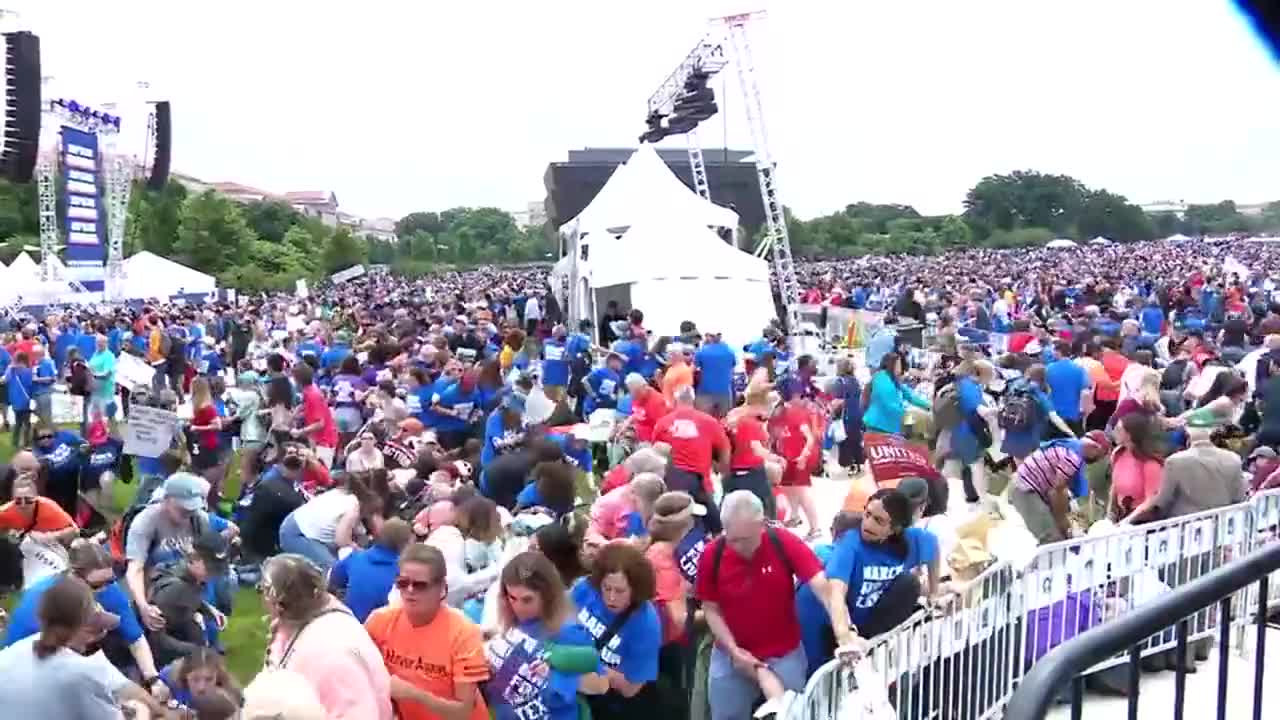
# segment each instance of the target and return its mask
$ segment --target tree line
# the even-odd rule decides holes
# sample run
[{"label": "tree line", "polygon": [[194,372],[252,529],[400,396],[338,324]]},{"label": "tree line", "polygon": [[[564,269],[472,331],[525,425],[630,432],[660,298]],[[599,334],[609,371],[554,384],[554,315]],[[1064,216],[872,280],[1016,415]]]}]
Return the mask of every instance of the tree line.
[{"label": "tree line", "polygon": [[1182,217],[1170,212],[1149,214],[1120,195],[1101,189],[1092,189],[1072,177],[1027,171],[985,177],[966,193],[963,212],[958,215],[923,216],[910,205],[855,203],[838,212],[804,221],[787,212],[788,230],[794,254],[813,257],[835,257],[871,254],[929,254],[970,247],[1012,248],[1042,245],[1058,236],[1085,242],[1099,235],[1120,243],[1163,238],[1178,233],[1191,236],[1273,232],[1280,232],[1280,201],[1270,203],[1260,215],[1243,215],[1233,201],[1188,206]]},{"label": "tree line", "polygon": [[[487,263],[541,261],[552,246],[548,226],[520,230],[511,214],[495,208],[455,208],[441,212],[414,212],[396,222],[396,242],[375,238],[347,226],[333,226],[301,213],[283,201],[267,200],[239,203],[213,190],[193,192],[179,182],[172,182],[155,192],[136,182],[131,195],[123,249],[126,257],[143,249],[216,276],[220,285],[247,291],[291,290],[298,279],[317,280],[358,263],[387,264],[395,272],[416,277],[440,268]],[[9,263],[26,248],[34,254],[40,245],[35,184],[0,183],[0,260]]]}]

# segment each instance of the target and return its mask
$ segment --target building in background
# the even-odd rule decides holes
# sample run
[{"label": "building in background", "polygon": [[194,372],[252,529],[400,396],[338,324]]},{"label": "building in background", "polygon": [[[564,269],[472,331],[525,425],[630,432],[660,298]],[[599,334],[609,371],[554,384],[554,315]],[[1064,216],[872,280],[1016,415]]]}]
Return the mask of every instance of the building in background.
[{"label": "building in background", "polygon": [[511,213],[513,219],[519,228],[524,229],[531,227],[538,227],[547,221],[546,200],[538,200],[536,201],[530,201],[523,210],[518,210]]},{"label": "building in background", "polygon": [[[624,163],[634,153],[634,148],[588,148],[568,151],[568,162],[552,162],[544,173],[544,185],[547,191],[545,210],[548,219],[557,228],[580,213],[603,187],[615,168]],[[737,210],[746,238],[751,238],[766,221],[755,166],[751,151],[711,148],[703,151],[712,202]],[[682,148],[658,149],[659,156],[692,191],[693,185],[692,172],[686,150]],[[749,249],[750,241],[742,244]]]},{"label": "building in background", "polygon": [[1188,206],[1187,202],[1183,200],[1164,200],[1143,204],[1139,207],[1147,214],[1174,213],[1179,219],[1183,217]]},{"label": "building in background", "polygon": [[335,194],[331,191],[293,191],[284,193],[283,200],[305,217],[314,217],[330,227],[336,227],[338,223],[338,201]]}]

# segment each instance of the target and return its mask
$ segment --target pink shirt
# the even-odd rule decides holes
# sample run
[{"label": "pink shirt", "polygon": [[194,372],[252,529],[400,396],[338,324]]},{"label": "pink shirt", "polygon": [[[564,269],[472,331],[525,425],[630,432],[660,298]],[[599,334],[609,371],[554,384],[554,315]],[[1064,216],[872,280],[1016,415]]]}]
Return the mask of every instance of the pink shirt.
[{"label": "pink shirt", "polygon": [[613,490],[597,500],[591,508],[589,532],[602,537],[607,540],[613,540],[624,536],[627,528],[627,515],[636,509],[630,485],[624,485]]},{"label": "pink shirt", "polygon": [[1120,448],[1115,451],[1112,461],[1112,492],[1121,516],[1125,516],[1149,497],[1153,497],[1159,492],[1163,473],[1163,465],[1159,461],[1139,458],[1125,448]]},{"label": "pink shirt", "polygon": [[[284,668],[301,674],[315,690],[321,703],[326,708],[326,720],[393,720],[390,698],[390,678],[380,653],[364,628],[348,611],[328,613],[317,618],[303,629]],[[292,636],[282,632],[275,635],[268,649],[268,662],[273,665],[278,665]],[[343,607],[335,599],[331,607]]]}]

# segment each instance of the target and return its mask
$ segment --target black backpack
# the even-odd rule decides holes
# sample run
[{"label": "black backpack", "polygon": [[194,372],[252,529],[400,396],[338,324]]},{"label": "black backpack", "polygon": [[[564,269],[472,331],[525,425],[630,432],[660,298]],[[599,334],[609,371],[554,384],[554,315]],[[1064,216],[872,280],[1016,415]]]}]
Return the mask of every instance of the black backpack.
[{"label": "black backpack", "polygon": [[1168,391],[1179,391],[1183,389],[1188,359],[1176,359],[1167,365],[1162,374],[1160,389]]},{"label": "black backpack", "polygon": [[1012,392],[1005,398],[998,417],[1000,428],[1010,432],[1020,432],[1028,430],[1035,425],[1039,408],[1036,399],[1027,385],[1020,383],[1012,388]]},{"label": "black backpack", "polygon": [[[765,530],[767,537],[774,549],[780,557],[792,579],[796,577],[795,569],[775,528],[768,525]],[[720,568],[726,549],[726,543],[723,536],[715,541],[715,546],[712,550],[712,569],[711,582],[718,585]]]},{"label": "black backpack", "polygon": [[71,365],[69,371],[69,394],[77,396],[88,396],[92,389],[91,375],[87,365],[84,361],[77,359]]}]

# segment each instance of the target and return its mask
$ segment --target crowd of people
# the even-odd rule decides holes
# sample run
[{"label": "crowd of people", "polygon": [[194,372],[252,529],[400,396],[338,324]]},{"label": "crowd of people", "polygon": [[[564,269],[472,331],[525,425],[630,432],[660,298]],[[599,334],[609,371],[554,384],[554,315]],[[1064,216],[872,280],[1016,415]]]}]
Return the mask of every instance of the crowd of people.
[{"label": "crowd of people", "polygon": [[[569,326],[542,269],[486,269],[407,280],[377,273],[295,296],[262,296],[243,303],[75,309],[16,319],[0,354],[15,454],[0,479],[0,584],[15,592],[0,660],[7,678],[0,700],[22,717],[358,718],[364,719],[645,717],[657,712],[718,720],[785,714],[812,672],[835,657],[856,661],[871,641],[924,608],[946,611],[955,537],[944,529],[951,481],[974,503],[1002,493],[1040,544],[1070,538],[1095,520],[1135,524],[1221,506],[1280,483],[1280,306],[1273,298],[1270,244],[1196,245],[1120,245],[1076,251],[972,251],[939,258],[876,258],[799,264],[805,302],[886,312],[861,357],[840,361],[834,378],[819,377],[815,357],[794,354],[777,324],[741,348],[690,322],[663,338],[646,329],[642,308],[617,308]],[[944,482],[911,476],[854,494],[828,527],[810,491],[814,479],[830,473],[862,479],[867,436],[900,434],[923,427]],[[270,619],[265,668],[243,689],[227,670],[222,643],[238,585],[257,586]],[[153,457],[124,452],[130,410],[143,407],[172,412],[173,443]],[[926,365],[894,328],[905,317],[934,325]],[[54,392],[77,396],[78,429],[53,422]],[[117,373],[125,355],[154,371],[148,384]],[[111,505],[121,483],[130,499],[122,513]]]}]

